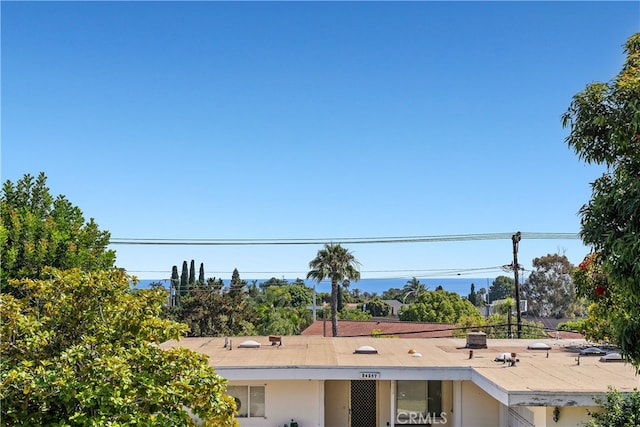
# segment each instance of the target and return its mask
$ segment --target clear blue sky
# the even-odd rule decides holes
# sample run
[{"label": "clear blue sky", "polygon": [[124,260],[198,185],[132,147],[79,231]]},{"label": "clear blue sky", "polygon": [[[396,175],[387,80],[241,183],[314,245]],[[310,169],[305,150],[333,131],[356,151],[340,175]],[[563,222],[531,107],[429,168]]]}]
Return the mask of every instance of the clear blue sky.
[{"label": "clear blue sky", "polygon": [[[603,170],[585,165],[567,148],[560,118],[574,95],[592,81],[608,81],[618,73],[624,60],[622,45],[631,34],[640,30],[639,2],[401,2],[193,2],[2,2],[2,181],[44,171],[53,194],[64,194],[115,238],[206,238],[249,239],[374,237],[526,232],[577,233],[580,228],[578,210],[590,197],[590,184]],[[320,246],[116,246],[117,264],[144,279],[169,278],[171,267],[186,261],[204,262],[208,276],[228,278],[236,267],[244,278],[303,277]],[[510,239],[437,243],[346,245],[360,259],[363,277],[433,277],[510,264],[513,255]],[[532,258],[563,251],[576,265],[589,250],[578,240],[522,240],[519,250],[520,263],[530,269]],[[503,273],[498,269],[470,277],[493,277]]]}]

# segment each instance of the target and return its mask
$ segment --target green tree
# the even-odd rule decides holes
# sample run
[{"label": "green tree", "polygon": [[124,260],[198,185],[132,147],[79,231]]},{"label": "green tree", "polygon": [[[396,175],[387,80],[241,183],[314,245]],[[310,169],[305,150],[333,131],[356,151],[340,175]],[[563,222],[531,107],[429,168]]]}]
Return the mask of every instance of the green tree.
[{"label": "green tree", "polygon": [[[503,313],[495,313],[486,318],[480,318],[463,316],[456,324],[456,328],[461,328],[454,332],[454,336],[460,337],[464,337],[470,329],[482,331],[486,333],[487,338],[498,339],[510,338],[508,324],[509,320],[507,314]],[[549,338],[545,331],[544,326],[541,322],[523,320],[522,325],[522,338],[529,339],[534,339]],[[513,300],[511,302],[513,308]]]},{"label": "green tree", "polygon": [[189,273],[189,277],[188,281],[189,285],[191,285],[195,283],[195,262],[192,258],[190,265]]},{"label": "green tree", "polygon": [[477,302],[477,294],[475,290],[475,284],[473,283],[471,283],[470,288],[470,292],[467,297],[467,298],[474,306],[478,305]]},{"label": "green tree", "polygon": [[640,392],[635,388],[633,392],[627,393],[622,393],[611,388],[607,394],[605,399],[596,401],[600,406],[600,411],[588,411],[591,418],[588,423],[582,424],[588,427],[635,427],[640,426]]},{"label": "green tree", "polygon": [[135,293],[130,292],[130,278],[119,270],[87,272],[76,269],[64,271],[44,268],[39,280],[24,279],[12,281],[25,297],[19,298],[6,294],[0,295],[1,335],[0,389],[2,425],[52,425],[85,426],[122,425],[158,426],[193,425],[188,409],[212,426],[237,425],[234,419],[235,403],[226,393],[226,381],[217,375],[204,356],[182,348],[163,350],[158,347],[161,342],[182,337],[187,326],[158,318],[167,296],[160,289],[142,289]]},{"label": "green tree", "polygon": [[402,309],[399,314],[400,320],[406,321],[436,322],[441,323],[456,323],[463,317],[467,317],[478,320],[482,318],[477,309],[467,300],[461,298],[459,294],[442,290],[443,291],[429,291],[421,293],[416,300]]},{"label": "green tree", "polygon": [[557,318],[572,317],[583,314],[585,307],[578,299],[572,277],[573,266],[565,255],[549,254],[543,257],[535,258],[532,263],[534,270],[522,286],[522,296],[528,303],[527,311],[534,316],[549,316]]},{"label": "green tree", "polygon": [[205,264],[201,263],[199,269],[199,274],[198,281],[201,283],[205,283],[205,272],[204,265]]},{"label": "green tree", "polygon": [[376,298],[366,302],[364,305],[366,313],[367,312],[374,317],[383,317],[388,316],[391,311],[391,306],[380,298]]},{"label": "green tree", "polygon": [[36,178],[28,174],[14,183],[8,179],[4,184],[0,196],[0,289],[4,292],[14,292],[9,279],[27,278],[40,279],[45,266],[62,269],[79,268],[88,271],[113,268],[115,261],[115,252],[107,249],[111,235],[106,231],[100,231],[93,218],[86,222],[82,212],[78,207],[74,206],[61,194],[54,198],[46,185],[47,178],[43,172]]},{"label": "green tree", "polygon": [[497,276],[494,280],[489,288],[488,295],[488,303],[514,296],[514,286],[515,282],[513,278],[505,276]]},{"label": "green tree", "polygon": [[324,248],[318,251],[317,255],[309,264],[310,271],[307,274],[307,279],[315,279],[318,283],[327,278],[331,280],[331,306],[332,336],[338,337],[337,313],[338,303],[338,288],[340,283],[346,279],[358,281],[360,278],[360,273],[358,269],[360,264],[351,252],[338,244],[325,244]]},{"label": "green tree", "polygon": [[244,293],[247,283],[241,279],[240,274],[237,268],[235,268],[232,273],[232,275],[229,287],[229,293],[234,296],[240,296]]},{"label": "green tree", "polygon": [[174,306],[179,304],[180,290],[179,285],[180,287],[180,281],[177,266],[173,265],[172,268],[172,272],[170,282],[171,280],[170,289],[170,294],[172,298],[170,302],[170,306]]},{"label": "green tree", "polygon": [[563,126],[571,128],[566,142],[585,163],[603,165],[607,170],[591,184],[592,192],[591,199],[580,209],[582,241],[598,254],[598,261],[608,278],[608,293],[617,296],[609,298],[609,302],[599,302],[607,307],[600,311],[611,324],[615,334],[614,338],[621,351],[636,367],[640,368],[640,307],[640,246],[638,242],[640,227],[638,208],[640,204],[640,112],[640,33],[634,33],[627,41],[624,47],[626,60],[619,74],[609,82],[595,82],[587,85],[583,91],[575,95],[567,111],[562,118]]},{"label": "green tree", "polygon": [[279,279],[275,277],[273,277],[259,284],[260,289],[265,289],[271,286],[286,286],[289,284],[287,280],[283,279]]},{"label": "green tree", "polygon": [[[617,333],[614,324],[614,319],[619,315],[618,311],[622,307],[626,307],[629,303],[625,298],[623,293],[616,291],[616,284],[611,281],[602,266],[600,258],[595,252],[586,256],[585,258],[573,272],[573,277],[577,294],[591,303],[588,307],[588,315],[579,325],[586,338],[596,341],[617,342]],[[617,316],[612,316],[613,312]]]},{"label": "green tree", "polygon": [[420,280],[414,277],[405,283],[403,290],[403,296],[402,303],[406,302],[407,299],[410,295],[412,298],[412,300],[416,300],[420,295],[429,289],[424,284],[420,282]]},{"label": "green tree", "polygon": [[184,262],[183,260],[182,270],[180,278],[180,295],[181,297],[187,294],[188,288],[188,265],[186,259]]},{"label": "green tree", "polygon": [[254,324],[257,320],[255,309],[250,306],[246,300],[226,292],[221,291],[223,284],[222,279],[211,278],[205,283],[197,282],[190,288],[189,293],[182,298],[180,306],[166,310],[165,317],[186,324],[189,328],[188,336],[211,336],[252,335],[256,333]]},{"label": "green tree", "polygon": [[300,334],[311,322],[311,312],[307,310],[306,306],[311,304],[312,298],[311,289],[307,288],[302,280],[298,280],[292,284],[286,285],[273,285],[263,288],[254,296],[252,301],[256,308],[257,316],[255,323],[257,332],[262,335],[276,334],[281,335],[291,335]]},{"label": "green tree", "polygon": [[365,321],[371,319],[371,314],[361,309],[353,308],[349,308],[345,307],[339,314],[339,318],[342,320],[352,320]]},{"label": "green tree", "polygon": [[399,288],[389,288],[383,292],[381,298],[384,300],[396,300],[400,302],[402,302],[403,296],[403,290]]}]

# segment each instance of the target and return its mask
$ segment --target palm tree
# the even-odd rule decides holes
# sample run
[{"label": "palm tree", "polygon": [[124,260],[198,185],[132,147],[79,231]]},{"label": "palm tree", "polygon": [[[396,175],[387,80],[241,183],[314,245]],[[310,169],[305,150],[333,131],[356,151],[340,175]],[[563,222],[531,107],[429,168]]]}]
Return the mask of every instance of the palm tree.
[{"label": "palm tree", "polygon": [[403,291],[404,295],[403,302],[404,303],[409,295],[413,295],[413,299],[416,299],[421,293],[425,292],[429,289],[417,279],[414,276],[411,280],[407,281],[404,287],[403,286]]},{"label": "palm tree", "polygon": [[324,248],[318,251],[317,255],[309,264],[310,271],[307,274],[307,279],[314,279],[319,283],[325,279],[331,279],[331,308],[332,336],[338,337],[337,315],[338,295],[338,289],[339,283],[345,280],[352,280],[357,281],[361,278],[358,268],[360,264],[351,252],[340,245],[341,244],[325,244]]}]

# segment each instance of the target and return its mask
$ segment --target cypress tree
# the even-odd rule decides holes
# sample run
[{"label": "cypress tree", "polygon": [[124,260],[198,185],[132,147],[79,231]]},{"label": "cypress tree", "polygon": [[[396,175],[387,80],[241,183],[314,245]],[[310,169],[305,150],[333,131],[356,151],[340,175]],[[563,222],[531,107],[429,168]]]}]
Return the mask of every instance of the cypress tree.
[{"label": "cypress tree", "polygon": [[186,294],[187,293],[188,281],[188,266],[187,261],[183,261],[182,271],[180,281],[180,295],[182,296]]},{"label": "cypress tree", "polygon": [[195,282],[195,261],[193,260],[191,260],[189,274],[189,284],[194,284]]},{"label": "cypress tree", "polygon": [[178,270],[176,265],[175,264],[172,268],[171,282],[170,287],[171,302],[171,306],[174,306],[178,304],[178,295],[179,279]]},{"label": "cypress tree", "polygon": [[200,265],[199,273],[199,277],[198,281],[203,284],[205,283],[205,276],[204,265],[202,262]]},{"label": "cypress tree", "polygon": [[241,280],[240,275],[237,269],[237,268],[233,270],[230,284],[229,289],[229,290],[232,295],[236,295],[240,293],[245,284],[244,281]]},{"label": "cypress tree", "polygon": [[474,306],[477,305],[477,296],[474,283],[471,283],[470,288],[470,293],[469,293],[467,298]]}]

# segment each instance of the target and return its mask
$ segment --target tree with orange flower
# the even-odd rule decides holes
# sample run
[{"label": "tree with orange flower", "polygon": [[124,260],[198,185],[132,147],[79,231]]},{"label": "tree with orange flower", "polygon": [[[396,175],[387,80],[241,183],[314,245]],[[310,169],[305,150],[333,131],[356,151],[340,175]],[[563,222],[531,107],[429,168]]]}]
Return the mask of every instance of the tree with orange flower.
[{"label": "tree with orange flower", "polygon": [[605,83],[597,82],[589,84],[583,91],[575,95],[569,108],[562,118],[563,126],[571,128],[566,142],[582,160],[588,163],[604,165],[606,169],[605,173],[593,182],[591,199],[580,209],[581,223],[581,237],[584,243],[593,248],[594,254],[587,257],[574,274],[581,293],[595,303],[600,317],[610,323],[614,342],[619,346],[623,355],[640,369],[640,269],[640,32],[629,37],[624,47],[626,60],[621,71],[614,79]]}]

